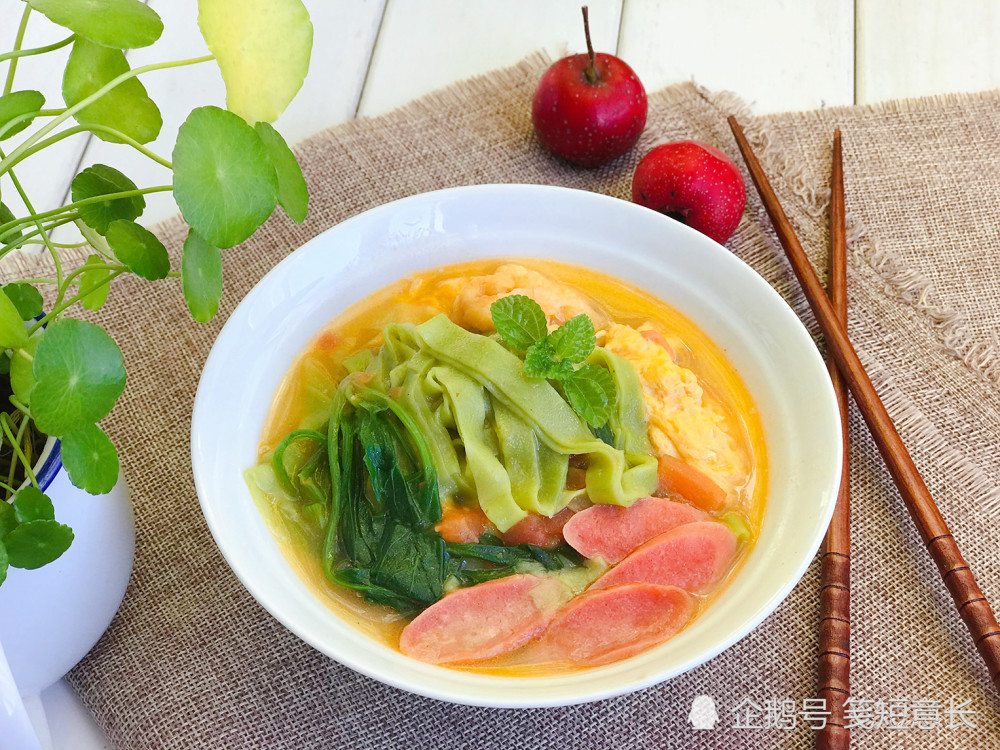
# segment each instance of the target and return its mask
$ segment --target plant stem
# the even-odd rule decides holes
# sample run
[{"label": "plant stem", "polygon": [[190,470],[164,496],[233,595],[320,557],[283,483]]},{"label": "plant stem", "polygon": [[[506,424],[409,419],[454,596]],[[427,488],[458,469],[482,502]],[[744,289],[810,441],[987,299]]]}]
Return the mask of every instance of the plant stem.
[{"label": "plant stem", "polygon": [[583,16],[585,35],[589,58],[589,62],[588,66],[585,70],[585,77],[589,83],[594,84],[598,82],[599,76],[595,63],[595,53],[592,44],[590,33],[589,25],[588,6],[583,6],[581,10]]},{"label": "plant stem", "polygon": [[7,158],[0,162],[0,174],[4,173],[12,162],[16,161],[23,153],[74,114],[100,98],[105,94],[123,82],[144,73],[157,70],[196,64],[209,61],[215,59],[211,54],[201,57],[169,62],[152,64],[130,70],[114,78],[95,92],[70,107],[61,115],[43,127],[32,136],[20,144]]},{"label": "plant stem", "polygon": [[20,445],[16,440],[9,425],[9,416],[5,413],[0,413],[0,425],[12,448],[19,458],[26,473],[32,484],[37,488],[38,484],[37,480],[29,463]]},{"label": "plant stem", "polygon": [[104,279],[99,282],[90,285],[86,287],[81,287],[81,291],[72,297],[53,307],[53,310],[38,321],[28,330],[29,336],[55,317],[78,301],[89,295],[106,284],[110,284],[113,280],[126,271],[128,269],[122,268],[111,273]]},{"label": "plant stem", "polygon": [[83,199],[66,205],[59,208],[36,214],[30,217],[14,220],[0,225],[0,235],[4,234],[9,230],[28,225],[39,219],[47,219],[86,205],[153,193],[164,192],[173,190],[172,185],[165,185],[106,194]]},{"label": "plant stem", "polygon": [[[62,275],[61,263],[57,249],[53,246],[47,232],[43,227],[40,219],[34,218],[33,222],[50,252],[55,266],[57,280],[61,285]],[[8,170],[8,175],[14,185],[26,208],[30,214],[34,215],[35,211],[31,202],[12,170]],[[0,159],[4,155],[0,150]]]},{"label": "plant stem", "polygon": [[0,62],[10,59],[13,60],[23,57],[37,55],[47,53],[61,48],[73,42],[76,38],[75,34],[71,34],[70,36],[62,40],[46,46],[24,50],[19,49],[15,49],[9,52],[0,54]]},{"label": "plant stem", "polygon": [[[0,257],[2,257],[11,251],[20,247],[33,238],[42,234],[44,232],[36,230],[20,238],[0,247]],[[64,218],[50,223],[44,226],[44,231],[50,231],[58,227],[76,220],[79,216],[72,214]],[[47,245],[49,243],[41,243]]]},{"label": "plant stem", "polygon": [[[20,444],[28,424],[29,420],[24,411],[22,411],[22,417],[16,438],[17,443]],[[16,469],[16,463],[12,460],[9,469],[6,485],[12,488]]]},{"label": "plant stem", "polygon": [[6,122],[0,129],[0,141],[6,136],[6,134],[20,123],[25,121],[32,120],[37,117],[44,116],[57,116],[66,111],[64,107],[59,109],[43,109],[32,112],[24,113]]},{"label": "plant stem", "polygon": [[[29,16],[32,8],[26,4],[21,18],[14,45],[12,52],[16,52],[20,50],[23,40]],[[3,95],[7,95],[11,92],[18,59],[17,57],[12,57],[10,63],[3,91]]]},{"label": "plant stem", "polygon": [[81,132],[106,133],[115,137],[168,169],[172,169],[171,162],[149,150],[126,134],[109,127],[101,125],[77,125],[60,132],[26,150],[17,159],[11,159],[7,167],[8,170],[21,161],[57,142]]}]

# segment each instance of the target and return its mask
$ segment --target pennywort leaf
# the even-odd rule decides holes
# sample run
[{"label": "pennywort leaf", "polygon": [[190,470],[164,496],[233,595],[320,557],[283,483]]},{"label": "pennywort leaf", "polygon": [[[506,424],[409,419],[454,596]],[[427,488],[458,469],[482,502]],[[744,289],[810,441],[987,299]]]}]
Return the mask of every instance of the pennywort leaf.
[{"label": "pennywort leaf", "polygon": [[53,561],[69,548],[74,536],[70,528],[53,520],[37,520],[20,524],[8,534],[4,541],[11,566],[27,569],[36,569]]},{"label": "pennywort leaf", "polygon": [[119,471],[119,461],[116,449],[106,434],[93,423],[63,435],[61,439],[61,458],[72,483],[91,494],[101,494],[109,492],[117,482]]},{"label": "pennywort leaf", "polygon": [[596,342],[594,326],[589,317],[584,314],[578,314],[551,333],[549,339],[555,356],[566,362],[579,363],[584,362],[594,349]]},{"label": "pennywort leaf", "polygon": [[574,371],[571,377],[563,381],[564,392],[567,400],[573,408],[578,413],[593,427],[599,427],[606,423],[610,416],[610,408],[615,398],[615,383],[609,371],[595,364],[586,364]]},{"label": "pennywort leaf", "polygon": [[18,523],[22,523],[40,520],[55,520],[55,515],[52,501],[40,490],[32,485],[20,489],[16,494],[13,501],[13,506]]},{"label": "pennywort leaf", "polygon": [[37,427],[46,434],[60,436],[94,423],[104,417],[111,409],[124,388],[126,377],[121,351],[108,334],[99,326],[73,319],[63,319],[49,325],[35,351],[33,366],[35,385],[32,395],[32,413]]},{"label": "pennywort leaf", "polygon": [[19,522],[17,519],[15,511],[12,505],[5,501],[0,500],[0,542],[2,542],[6,535],[16,527]]},{"label": "pennywort leaf", "polygon": [[93,291],[81,298],[80,303],[86,309],[94,311],[100,309],[107,299],[110,289],[110,271],[105,268],[106,260],[99,255],[90,253],[85,264],[86,269],[80,276],[81,289],[94,287]]},{"label": "pennywort leaf", "polygon": [[[103,164],[96,164],[81,171],[71,182],[71,195],[74,202],[115,193],[137,190],[136,184],[118,170]],[[106,234],[109,224],[117,219],[134,220],[141,215],[146,205],[144,197],[140,194],[132,196],[83,205],[78,208],[80,219],[102,235]]]},{"label": "pennywort leaf", "polygon": [[0,586],[5,581],[9,567],[9,559],[5,544],[0,541]]},{"label": "pennywort leaf", "polygon": [[277,204],[278,178],[265,146],[253,128],[234,114],[215,107],[207,106],[194,109],[180,127],[172,159],[174,171],[174,195],[183,216],[193,229],[208,242],[218,248],[229,248],[247,239],[269,216]]},{"label": "pennywort leaf", "polygon": [[[32,90],[25,90],[10,93],[0,97],[0,130],[13,120],[24,115],[38,111],[44,106],[45,98],[40,92]],[[0,136],[0,140],[4,140],[22,131],[30,125],[34,117],[23,120]]]},{"label": "pennywort leaf", "polygon": [[516,349],[524,352],[537,341],[547,337],[546,315],[537,302],[523,295],[510,295],[494,302],[491,306],[491,316],[496,330],[505,341]]},{"label": "pennywort leaf", "polygon": [[308,190],[300,167],[293,153],[279,133],[267,122],[257,122],[254,128],[267,150],[272,164],[275,168],[278,180],[278,201],[288,216],[300,225],[306,219],[308,204]]},{"label": "pennywort leaf", "polygon": [[276,120],[301,87],[308,70],[314,29],[302,0],[198,0],[198,22],[204,39],[219,65],[227,92],[227,108],[251,124]]},{"label": "pennywort leaf", "polygon": [[[131,78],[119,84],[96,101],[76,112],[75,119],[83,125],[101,125],[115,129],[141,143],[148,143],[156,138],[163,123],[159,110],[138,78]],[[74,43],[64,74],[62,86],[64,100],[68,106],[72,106],[94,93],[112,80],[130,69],[124,54],[119,50],[99,45],[86,39],[77,39]],[[97,138],[112,142],[120,142],[120,139],[106,133],[97,132]]]},{"label": "pennywort leaf", "polygon": [[168,253],[161,241],[151,232],[133,221],[121,219],[112,222],[108,227],[106,235],[108,243],[119,260],[138,276],[150,280],[158,280],[166,277],[170,270]]},{"label": "pennywort leaf", "polygon": [[212,319],[218,311],[223,286],[221,254],[218,248],[211,245],[192,229],[184,243],[181,268],[183,293],[192,317],[198,322],[206,322]]},{"label": "pennywort leaf", "polygon": [[34,353],[40,340],[44,334],[44,329],[40,329],[33,334],[25,346],[15,351],[11,359],[9,376],[12,393],[26,406],[30,406],[32,392],[34,387],[33,360]]},{"label": "pennywort leaf", "polygon": [[[8,230],[0,235],[0,245],[5,245],[21,238],[23,234],[20,229],[14,228]],[[16,217],[6,205],[0,202],[0,224],[14,221]]]},{"label": "pennywort leaf", "polygon": [[29,283],[15,282],[3,286],[3,292],[11,301],[24,321],[31,320],[40,314],[43,309],[43,300],[39,291]]},{"label": "pennywort leaf", "polygon": [[139,0],[27,0],[29,5],[46,16],[52,21],[99,45],[121,49],[130,49],[148,46],[157,40],[164,27],[157,13]]},{"label": "pennywort leaf", "polygon": [[5,294],[0,294],[0,349],[16,349],[25,346],[28,340],[28,335],[22,318],[17,308],[11,299]]}]

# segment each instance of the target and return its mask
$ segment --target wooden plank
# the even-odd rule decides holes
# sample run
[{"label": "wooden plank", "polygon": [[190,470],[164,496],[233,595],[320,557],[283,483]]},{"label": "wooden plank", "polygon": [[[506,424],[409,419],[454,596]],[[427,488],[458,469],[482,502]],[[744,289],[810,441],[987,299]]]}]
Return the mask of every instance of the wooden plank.
[{"label": "wooden plank", "polygon": [[711,89],[731,90],[753,106],[754,112],[765,113],[853,103],[853,49],[854,21],[852,0],[711,0],[697,3],[686,0],[634,0],[626,1],[619,54],[635,70],[649,91],[681,80],[693,80]]},{"label": "wooden plank", "polygon": [[[383,8],[383,0],[325,0],[308,4],[314,28],[314,42],[309,73],[298,95],[275,124],[290,144],[354,116]],[[164,123],[159,137],[147,147],[169,160],[179,127],[193,107],[205,105],[225,106],[225,88],[215,63],[204,63],[197,66],[155,71],[141,78],[150,95],[160,108]],[[150,0],[149,4],[164,20],[164,35],[151,47],[129,51],[128,58],[133,67],[169,59],[183,59],[207,54],[208,50],[197,26],[197,0]],[[164,184],[170,181],[170,171],[126,146],[110,144],[94,139],[84,155],[83,166],[99,162],[115,166],[141,186]],[[147,207],[143,220],[147,224],[167,218],[177,212],[171,193],[147,195]]]},{"label": "wooden plank", "polygon": [[[87,138],[82,134],[61,142],[29,158],[14,170],[37,212],[58,207],[69,185],[72,167],[76,165],[85,147]],[[14,91],[30,89],[41,91],[45,96],[47,108],[62,108],[61,85],[62,75],[69,53],[69,46],[44,55],[21,58],[18,64],[13,87]],[[39,13],[33,13],[30,17],[22,48],[27,49],[48,45],[69,36],[69,31],[50,22]],[[21,0],[0,0],[0,52],[12,49],[24,5]],[[24,207],[8,178],[0,178],[0,193],[4,202],[18,215],[23,215]],[[3,150],[8,153],[22,140],[23,133],[3,142]],[[0,91],[6,78],[9,62],[0,63]]]},{"label": "wooden plank", "polygon": [[1000,55],[996,54],[997,40],[1000,36],[1000,4],[993,0],[858,0],[857,69],[857,102],[868,103],[889,99],[955,92],[966,92],[1000,87]]},{"label": "wooden plank", "polygon": [[[378,115],[449,83],[515,63],[536,50],[543,49],[554,58],[586,50],[579,0],[511,0],[494,3],[472,3],[461,0],[435,0],[431,2],[413,2],[409,0],[389,0],[377,42],[358,114],[366,116]],[[615,51],[621,14],[621,0],[590,0],[589,5],[591,33],[597,51]]]}]

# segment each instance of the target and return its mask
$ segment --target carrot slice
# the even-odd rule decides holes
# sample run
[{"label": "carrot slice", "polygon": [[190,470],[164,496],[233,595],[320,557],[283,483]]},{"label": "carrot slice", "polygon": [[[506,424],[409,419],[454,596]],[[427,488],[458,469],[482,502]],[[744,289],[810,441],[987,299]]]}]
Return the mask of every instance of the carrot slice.
[{"label": "carrot slice", "polygon": [[600,665],[626,658],[670,638],[686,625],[694,612],[694,597],[679,587],[640,583],[630,583],[596,591],[591,590],[577,597],[561,609],[547,630],[543,640],[548,655],[554,659],[564,659],[587,665]]},{"label": "carrot slice", "polygon": [[442,508],[442,520],[435,526],[435,530],[446,542],[459,543],[476,543],[486,530],[491,527],[489,520],[479,507],[468,507],[445,503]]},{"label": "carrot slice", "polygon": [[399,642],[400,651],[408,656],[429,663],[444,663],[477,661],[511,651],[543,632],[561,604],[569,598],[568,589],[556,579],[522,574],[517,574],[452,592],[425,610],[403,629]]},{"label": "carrot slice", "polygon": [[720,579],[728,569],[735,555],[737,541],[733,532],[723,523],[704,521],[679,526],[648,541],[594,582],[590,590],[601,589],[632,582],[641,582],[677,586],[695,594]]},{"label": "carrot slice", "polygon": [[530,513],[507,531],[500,535],[504,543],[509,546],[521,544],[530,544],[549,549],[554,548],[563,543],[563,530],[566,523],[573,517],[574,513],[571,509],[566,508],[550,518],[534,513]]},{"label": "carrot slice", "polygon": [[706,475],[678,458],[665,454],[660,457],[658,467],[658,494],[675,493],[699,508],[710,511],[718,510],[725,502],[726,492]]},{"label": "carrot slice", "polygon": [[689,505],[664,498],[651,497],[638,500],[627,508],[610,505],[594,505],[575,514],[563,528],[563,535],[567,543],[583,556],[589,558],[600,557],[610,564],[617,563],[642,544],[656,536],[678,526],[708,519],[706,513]]}]

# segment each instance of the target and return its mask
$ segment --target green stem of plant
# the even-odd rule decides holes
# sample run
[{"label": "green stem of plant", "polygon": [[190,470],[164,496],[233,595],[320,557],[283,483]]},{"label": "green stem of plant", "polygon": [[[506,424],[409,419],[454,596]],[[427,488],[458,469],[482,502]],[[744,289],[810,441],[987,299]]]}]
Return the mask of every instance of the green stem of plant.
[{"label": "green stem of plant", "polygon": [[[36,230],[20,238],[0,247],[0,259],[11,251],[20,247],[41,234],[43,232]],[[72,214],[60,220],[52,222],[43,226],[46,232],[53,230],[57,227],[74,221],[78,218],[78,214]],[[47,245],[49,243],[42,243]]]},{"label": "green stem of plant", "polygon": [[61,115],[43,127],[37,132],[23,142],[6,158],[0,162],[0,174],[5,173],[9,167],[10,163],[15,163],[25,151],[29,149],[60,125],[79,111],[102,97],[106,93],[125,81],[147,72],[196,64],[213,60],[212,54],[201,57],[169,62],[152,64],[130,70],[114,78],[95,92],[70,107]]},{"label": "green stem of plant", "polygon": [[[32,8],[26,4],[21,18],[14,45],[12,52],[16,52],[20,50],[22,44],[29,16]],[[16,56],[11,59],[3,91],[3,95],[7,95],[11,92],[18,59]]]},{"label": "green stem of plant", "polygon": [[40,47],[23,50],[19,49],[15,49],[9,52],[0,54],[0,62],[10,59],[13,60],[23,57],[44,54],[61,48],[73,42],[76,38],[75,34],[71,34],[70,36],[55,43]]},{"label": "green stem of plant", "polygon": [[106,194],[83,199],[52,210],[36,214],[31,217],[17,219],[0,225],[0,236],[10,230],[33,223],[35,219],[48,219],[73,210],[82,206],[136,196],[154,193],[172,191],[172,185],[165,185]]},{"label": "green stem of plant", "polygon": [[[23,418],[21,419],[16,438],[16,441],[19,445],[23,439],[29,420],[25,411],[21,409]],[[16,463],[11,460],[6,485],[9,487],[13,487],[14,476],[16,472]]]},{"label": "green stem of plant", "polygon": [[146,156],[169,169],[173,169],[171,162],[156,154],[125,134],[110,127],[99,125],[77,125],[60,132],[28,149],[16,159],[12,159],[7,167],[8,170],[33,154],[44,149],[57,142],[82,132],[94,133],[101,132],[112,135]]},{"label": "green stem of plant", "polygon": [[[42,239],[48,248],[54,263],[56,272],[56,277],[60,284],[62,279],[62,270],[58,250],[51,244],[51,240],[40,219],[34,218],[33,222],[41,236]],[[31,215],[35,216],[35,210],[30,200],[12,170],[8,170],[8,175],[14,185],[26,208]],[[0,150],[0,159],[4,153]]]},{"label": "green stem of plant", "polygon": [[106,284],[110,284],[113,280],[126,271],[127,269],[122,268],[111,273],[104,279],[81,289],[77,294],[70,298],[53,307],[53,310],[36,322],[28,331],[30,335],[78,301],[89,295]]},{"label": "green stem of plant", "polygon": [[[12,487],[9,483],[0,482],[0,488],[4,489],[7,493],[7,497],[6,500],[9,500],[16,493],[16,489]],[[12,462],[12,466],[14,465]]]},{"label": "green stem of plant", "polygon": [[12,448],[20,460],[25,471],[33,486],[38,487],[38,482],[29,463],[27,458],[21,448],[20,444],[16,441],[9,424],[9,417],[5,412],[0,415],[0,425]]},{"label": "green stem of plant", "polygon": [[13,129],[22,122],[32,120],[37,117],[44,116],[58,116],[65,112],[65,108],[57,109],[43,109],[30,112],[24,113],[6,122],[0,129],[0,140],[3,140],[7,133]]}]

